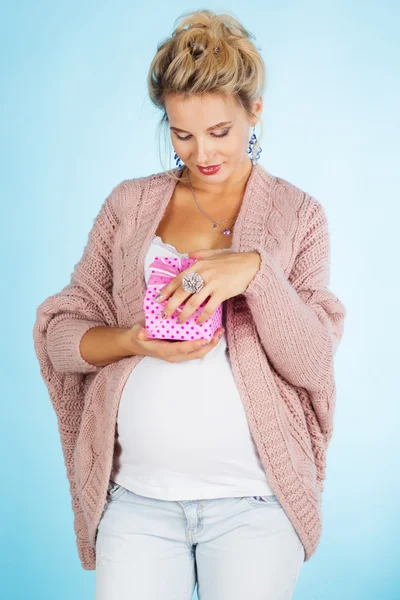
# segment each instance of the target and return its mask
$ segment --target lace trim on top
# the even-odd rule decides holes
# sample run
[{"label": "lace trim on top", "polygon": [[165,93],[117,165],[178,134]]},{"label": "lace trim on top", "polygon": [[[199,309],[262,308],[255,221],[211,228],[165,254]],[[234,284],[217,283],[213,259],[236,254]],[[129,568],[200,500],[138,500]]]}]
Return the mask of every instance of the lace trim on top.
[{"label": "lace trim on top", "polygon": [[159,245],[168,249],[178,255],[178,256],[188,258],[188,253],[181,253],[172,245],[168,243],[163,242],[162,238],[158,235],[154,235],[153,240],[153,242],[157,243]]},{"label": "lace trim on top", "polygon": [[168,249],[176,254],[181,257],[185,257],[188,258],[188,253],[181,253],[172,245],[168,243],[163,242],[162,238],[158,235],[154,235],[153,238],[153,242],[157,243],[159,245]]}]

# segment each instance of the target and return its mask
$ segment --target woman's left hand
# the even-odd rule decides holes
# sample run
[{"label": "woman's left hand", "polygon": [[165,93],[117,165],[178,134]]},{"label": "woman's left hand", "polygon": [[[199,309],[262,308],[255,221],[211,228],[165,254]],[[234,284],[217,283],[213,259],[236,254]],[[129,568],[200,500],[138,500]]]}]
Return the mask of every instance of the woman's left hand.
[{"label": "woman's left hand", "polygon": [[[156,301],[163,301],[170,298],[164,308],[163,319],[169,318],[184,301],[189,298],[181,311],[178,322],[183,322],[196,311],[199,306],[209,297],[211,297],[196,320],[198,324],[204,323],[214,312],[223,301],[244,292],[258,270],[261,258],[257,251],[239,253],[224,249],[213,249],[211,250],[201,250],[188,253],[188,258],[198,258],[197,262],[181,272],[168,283],[159,293],[162,297],[157,296]],[[182,279],[188,272],[198,272],[204,280],[204,285],[199,292],[192,294],[184,290],[182,286]]]}]

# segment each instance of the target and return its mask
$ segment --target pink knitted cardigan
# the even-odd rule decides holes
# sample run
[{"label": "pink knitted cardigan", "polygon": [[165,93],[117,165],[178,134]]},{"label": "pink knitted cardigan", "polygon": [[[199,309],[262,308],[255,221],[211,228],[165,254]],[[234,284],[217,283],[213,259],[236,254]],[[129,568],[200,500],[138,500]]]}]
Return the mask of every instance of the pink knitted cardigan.
[{"label": "pink knitted cardigan", "polygon": [[[343,333],[345,307],[328,288],[330,275],[330,248],[327,220],[323,207],[316,199],[282,178],[273,176],[258,164],[252,168],[232,236],[232,251],[243,252],[257,250],[261,257],[260,268],[244,293],[227,300],[226,334],[233,375],[244,406],[250,429],[263,465],[275,492],[304,545],[306,562],[314,554],[320,539],[322,524],[321,501],[326,468],[326,451],[332,435],[335,403],[334,355]],[[147,176],[124,180],[113,188],[94,220],[82,257],[75,266],[69,284],[39,305],[33,330],[35,350],[57,419],[71,496],[77,545],[82,567],[88,570],[96,569],[96,542],[97,528],[106,504],[107,489],[112,467],[118,405],[126,379],[143,357],[132,355],[99,368],[89,363],[80,356],[79,345],[84,332],[95,326],[129,327],[143,317],[142,302],[145,293],[144,258],[176,185],[165,171]]]}]

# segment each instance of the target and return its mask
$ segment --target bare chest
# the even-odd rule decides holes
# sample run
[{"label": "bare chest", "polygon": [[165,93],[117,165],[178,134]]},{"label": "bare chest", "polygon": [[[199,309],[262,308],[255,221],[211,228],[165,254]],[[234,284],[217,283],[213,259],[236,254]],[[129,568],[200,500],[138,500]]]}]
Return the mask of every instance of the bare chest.
[{"label": "bare chest", "polygon": [[[160,236],[164,243],[172,244],[180,253],[186,253],[202,249],[225,249],[231,247],[233,230],[236,217],[240,210],[242,198],[225,200],[209,200],[205,203],[201,202],[201,206],[211,219],[207,218],[199,209],[190,191],[185,189],[181,189],[177,186],[156,231],[156,235]],[[225,228],[231,229],[231,234],[226,236],[223,232]],[[217,229],[213,230],[213,220],[219,222]]]}]

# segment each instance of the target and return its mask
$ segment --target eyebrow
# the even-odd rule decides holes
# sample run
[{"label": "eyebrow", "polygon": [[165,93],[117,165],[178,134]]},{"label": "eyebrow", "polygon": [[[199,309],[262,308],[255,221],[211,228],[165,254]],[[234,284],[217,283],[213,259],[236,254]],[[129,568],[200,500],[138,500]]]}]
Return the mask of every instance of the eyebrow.
[{"label": "eyebrow", "polygon": [[[232,123],[232,121],[224,121],[222,122],[221,122],[209,127],[206,131],[210,131],[216,129],[218,129],[226,125],[228,125]],[[191,133],[187,131],[173,126],[170,126],[171,131],[172,130],[179,131],[185,133]]]}]

